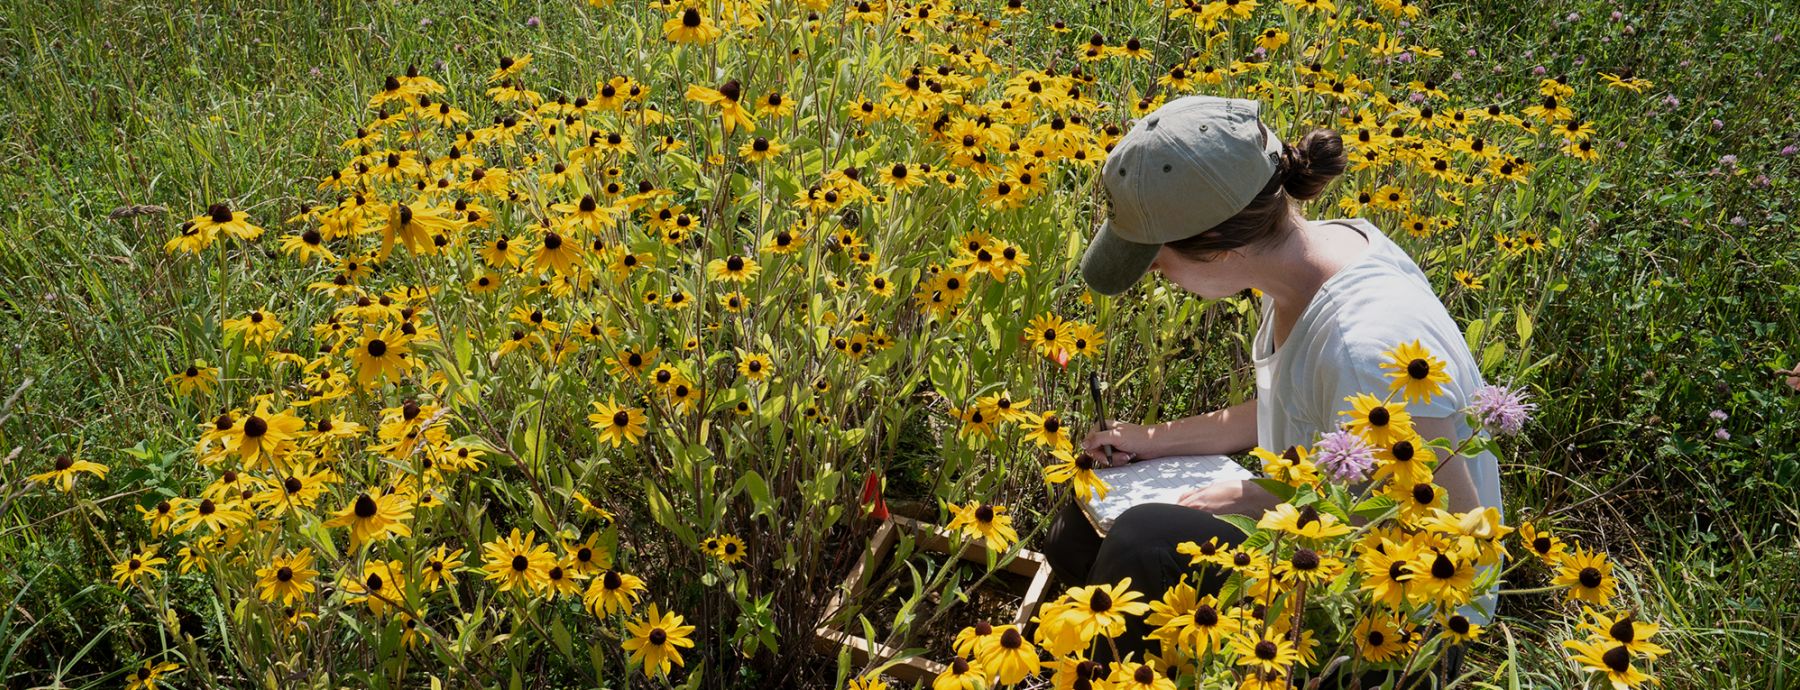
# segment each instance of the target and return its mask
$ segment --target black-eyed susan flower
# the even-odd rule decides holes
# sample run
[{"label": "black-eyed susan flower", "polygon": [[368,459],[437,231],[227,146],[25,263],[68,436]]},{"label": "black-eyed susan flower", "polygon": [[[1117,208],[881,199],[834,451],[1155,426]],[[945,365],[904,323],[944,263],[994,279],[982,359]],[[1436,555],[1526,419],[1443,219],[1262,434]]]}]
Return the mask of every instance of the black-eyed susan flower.
[{"label": "black-eyed susan flower", "polygon": [[1670,653],[1668,649],[1649,640],[1660,631],[1660,626],[1652,622],[1640,620],[1634,612],[1626,611],[1613,616],[1598,610],[1589,608],[1584,610],[1584,619],[1578,628],[1587,634],[1590,641],[1623,646],[1631,653],[1649,658],[1655,658]]},{"label": "black-eyed susan flower", "polygon": [[405,523],[412,518],[412,507],[405,496],[396,493],[373,496],[366,492],[359,494],[352,502],[323,525],[328,528],[350,527],[352,548],[357,548],[387,538],[391,535],[412,536],[411,528]]},{"label": "black-eyed susan flower", "polygon": [[762,163],[780,156],[787,150],[787,146],[778,142],[760,136],[740,146],[738,152],[743,159],[751,163]]},{"label": "black-eyed susan flower", "polygon": [[226,204],[221,203],[211,205],[205,214],[195,216],[189,220],[194,231],[209,238],[216,237],[220,232],[240,240],[250,240],[261,236],[264,231],[261,227],[254,225],[241,213],[233,210]]},{"label": "black-eyed susan flower", "polygon": [[1586,672],[1603,674],[1614,690],[1628,690],[1647,683],[1656,683],[1655,679],[1637,668],[1633,663],[1633,656],[1625,645],[1588,639],[1563,641],[1563,645],[1571,651],[1571,658]]},{"label": "black-eyed susan flower", "polygon": [[325,263],[336,262],[338,258],[326,245],[324,236],[318,229],[308,228],[300,233],[283,237],[280,244],[281,250],[303,263],[318,262]]},{"label": "black-eyed susan flower", "polygon": [[1069,484],[1078,500],[1087,501],[1093,498],[1104,499],[1110,490],[1110,486],[1093,471],[1095,464],[1092,457],[1085,453],[1073,455],[1068,451],[1060,448],[1052,451],[1052,455],[1058,461],[1045,467],[1045,478],[1051,484]]},{"label": "black-eyed susan flower", "polygon": [[63,454],[53,458],[47,471],[31,475],[27,479],[33,483],[54,484],[62,492],[66,493],[72,491],[78,473],[84,472],[103,479],[110,470],[107,466]]},{"label": "black-eyed susan flower", "polygon": [[259,596],[263,601],[272,602],[280,601],[283,605],[291,605],[316,589],[313,580],[319,573],[314,568],[314,560],[310,549],[303,549],[296,553],[273,557],[267,565],[257,570]]},{"label": "black-eyed susan flower", "polygon": [[1549,565],[1556,566],[1568,551],[1568,546],[1562,539],[1530,522],[1524,522],[1519,526],[1518,533],[1521,542],[1525,545],[1526,549]]},{"label": "black-eyed susan flower", "polygon": [[127,683],[126,690],[158,690],[162,688],[171,687],[163,680],[168,676],[178,673],[183,669],[180,665],[172,662],[154,662],[146,659],[141,667],[128,671],[125,675]]},{"label": "black-eyed susan flower", "polygon": [[1413,576],[1409,582],[1410,595],[1416,597],[1415,601],[1448,605],[1462,605],[1471,599],[1475,573],[1473,562],[1454,553],[1434,548],[1421,551],[1410,566]]},{"label": "black-eyed susan flower", "polygon": [[1358,557],[1357,566],[1364,575],[1359,589],[1368,594],[1371,600],[1397,611],[1409,601],[1409,583],[1415,576],[1413,569],[1419,552],[1411,538],[1398,541],[1384,539],[1378,542],[1379,548],[1367,550]]},{"label": "black-eyed susan flower", "polygon": [[1265,512],[1258,522],[1258,528],[1277,530],[1305,539],[1320,540],[1347,534],[1353,530],[1349,525],[1340,523],[1337,517],[1320,511],[1312,505],[1296,508],[1292,503],[1281,503],[1274,508]]},{"label": "black-eyed susan flower", "polygon": [[360,576],[348,571],[339,580],[338,588],[347,595],[346,602],[350,604],[365,604],[375,616],[383,616],[391,607],[406,608],[405,564],[398,560],[381,561],[372,559],[364,563]]},{"label": "black-eyed susan flower", "polygon": [[667,675],[672,664],[677,667],[685,665],[679,649],[695,646],[690,638],[695,626],[685,625],[683,617],[677,614],[661,611],[653,602],[646,616],[628,623],[626,627],[630,635],[622,644],[623,649],[630,652],[629,663],[639,665],[647,678]]},{"label": "black-eyed susan flower", "polygon": [[724,534],[717,537],[716,543],[710,553],[726,565],[734,565],[741,563],[746,554],[745,544],[741,538],[730,534]]},{"label": "black-eyed susan flower", "polygon": [[1071,606],[1062,610],[1059,617],[1083,640],[1091,640],[1097,635],[1116,637],[1124,632],[1127,616],[1141,616],[1150,610],[1149,603],[1140,600],[1143,594],[1131,589],[1130,577],[1116,583],[1101,583],[1085,587],[1071,588],[1065,595]]},{"label": "black-eyed susan flower", "polygon": [[616,448],[623,444],[636,445],[646,432],[646,418],[641,408],[617,405],[610,397],[606,402],[595,401],[591,403],[596,411],[587,416],[591,425],[599,432],[601,441],[610,443]]},{"label": "black-eyed susan flower", "polygon": [[1382,368],[1389,370],[1389,375],[1393,380],[1390,385],[1391,391],[1402,395],[1407,404],[1426,404],[1443,390],[1443,386],[1451,380],[1445,364],[1415,340],[1410,343],[1402,343],[1383,353],[1389,359],[1381,364]]},{"label": "black-eyed susan flower", "polygon": [[1022,337],[1034,350],[1045,357],[1054,359],[1059,355],[1065,356],[1072,346],[1073,334],[1061,317],[1050,313],[1045,313],[1032,318]]},{"label": "black-eyed susan flower", "polygon": [[1350,431],[1363,436],[1374,446],[1387,446],[1414,436],[1411,414],[1406,411],[1406,403],[1392,400],[1385,401],[1368,394],[1356,394],[1345,398],[1345,402],[1349,402],[1353,409],[1340,411],[1339,416],[1348,417],[1347,425]]},{"label": "black-eyed susan flower", "polygon": [[644,584],[642,580],[636,576],[608,569],[593,579],[583,596],[585,606],[597,617],[605,618],[615,613],[629,613],[642,595]]},{"label": "black-eyed susan flower", "polygon": [[739,353],[738,372],[750,381],[759,382],[764,381],[775,374],[775,367],[772,358],[766,354],[746,352],[740,349]]},{"label": "black-eyed susan flower", "polygon": [[379,330],[371,326],[365,326],[362,336],[350,354],[351,359],[357,370],[357,382],[366,388],[384,379],[398,379],[403,377],[412,369],[413,361],[409,356],[411,339],[398,329],[390,328]]},{"label": "black-eyed susan flower", "polygon": [[1360,658],[1366,661],[1377,663],[1383,663],[1396,659],[1407,652],[1411,636],[1409,631],[1403,629],[1403,624],[1390,614],[1383,612],[1377,612],[1363,617],[1351,631]]},{"label": "black-eyed susan flower", "polygon": [[569,570],[572,576],[585,578],[603,570],[610,569],[613,564],[613,557],[609,549],[599,544],[600,532],[591,532],[585,541],[571,543],[564,546],[564,567]]},{"label": "black-eyed susan flower", "polygon": [[1604,552],[1589,550],[1577,547],[1564,556],[1558,566],[1556,576],[1553,581],[1554,585],[1568,588],[1566,595],[1569,601],[1579,601],[1598,606],[1607,606],[1617,588],[1617,581],[1612,573],[1613,566]]},{"label": "black-eyed susan flower", "polygon": [[167,563],[167,559],[156,555],[160,545],[151,545],[147,546],[140,544],[138,551],[127,555],[125,559],[112,566],[112,577],[116,586],[138,585],[143,578],[155,579],[160,578],[162,574],[158,567]]},{"label": "black-eyed susan flower", "polygon": [[1047,410],[1042,413],[1025,412],[1019,422],[1026,432],[1025,439],[1053,451],[1067,451],[1073,448],[1073,444],[1066,427],[1058,411]]},{"label": "black-eyed susan flower", "polygon": [[183,534],[203,528],[214,534],[231,531],[234,527],[251,519],[252,515],[241,507],[239,502],[234,498],[227,501],[215,501],[210,498],[184,504],[188,509],[184,515],[178,517],[176,531]]},{"label": "black-eyed susan flower", "polygon": [[984,539],[988,550],[1005,551],[1019,538],[1012,525],[1012,517],[1006,514],[1005,506],[997,506],[976,501],[955,509],[955,514],[946,529],[960,532],[964,537]]},{"label": "black-eyed susan flower", "polygon": [[932,679],[931,690],[985,690],[988,686],[988,681],[992,674],[977,662],[959,656],[952,659],[939,674]]},{"label": "black-eyed susan flower", "polygon": [[459,582],[456,574],[464,565],[465,549],[452,550],[441,544],[430,554],[425,559],[420,567],[421,585],[425,591],[432,592],[444,586],[454,586]]},{"label": "black-eyed susan flower", "polygon": [[739,283],[745,282],[755,278],[760,272],[760,265],[752,258],[736,255],[732,255],[725,258],[712,260],[707,266],[707,275],[713,279]]},{"label": "black-eyed susan flower", "polygon": [[1149,663],[1141,663],[1126,661],[1114,665],[1107,680],[1113,690],[1176,690],[1176,683],[1168,674],[1158,671],[1158,667]]},{"label": "black-eyed susan flower", "polygon": [[724,32],[698,7],[690,6],[684,8],[675,16],[665,21],[661,26],[666,39],[674,43],[704,45],[719,39]]},{"label": "black-eyed susan flower", "polygon": [[532,532],[522,535],[517,527],[506,537],[483,544],[485,580],[498,582],[497,590],[503,592],[517,589],[521,591],[540,589],[547,584],[548,571],[556,564],[556,558],[550,553],[548,545],[536,543],[536,533]]},{"label": "black-eyed susan flower", "polygon": [[724,132],[727,136],[740,127],[750,131],[756,129],[756,122],[751,111],[739,101],[744,96],[741,84],[736,80],[728,80],[716,90],[695,84],[688,87],[685,93],[686,98],[718,110]]},{"label": "black-eyed susan flower", "polygon": [[238,335],[246,347],[255,348],[266,346],[282,333],[284,327],[281,321],[274,315],[259,309],[251,311],[239,318],[226,320],[223,325],[227,334]]},{"label": "black-eyed susan flower", "polygon": [[1261,470],[1264,476],[1296,487],[1316,483],[1320,480],[1320,472],[1314,461],[1311,453],[1306,447],[1296,445],[1285,449],[1281,454],[1276,454],[1260,447],[1254,447],[1250,453],[1262,462]]},{"label": "black-eyed susan flower", "polygon": [[1275,562],[1274,572],[1285,581],[1319,584],[1331,581],[1344,571],[1344,562],[1328,554],[1306,547],[1298,547],[1288,558]]},{"label": "black-eyed susan flower", "polygon": [[1230,638],[1227,651],[1236,658],[1236,665],[1249,667],[1255,672],[1281,672],[1298,662],[1300,657],[1292,641],[1270,627],[1259,633],[1252,630],[1246,630]]}]

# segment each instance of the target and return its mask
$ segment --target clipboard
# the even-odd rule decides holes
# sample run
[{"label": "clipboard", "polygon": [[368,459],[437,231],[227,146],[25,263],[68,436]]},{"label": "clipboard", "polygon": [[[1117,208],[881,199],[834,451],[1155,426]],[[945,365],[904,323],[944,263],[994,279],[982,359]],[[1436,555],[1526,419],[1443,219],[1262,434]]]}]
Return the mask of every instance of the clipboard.
[{"label": "clipboard", "polygon": [[1083,514],[1101,537],[1106,535],[1119,515],[1139,504],[1162,503],[1173,504],[1188,490],[1216,481],[1250,479],[1257,475],[1226,455],[1190,455],[1147,459],[1116,467],[1098,468],[1093,471],[1111,488],[1105,499],[1090,499],[1080,504]]}]

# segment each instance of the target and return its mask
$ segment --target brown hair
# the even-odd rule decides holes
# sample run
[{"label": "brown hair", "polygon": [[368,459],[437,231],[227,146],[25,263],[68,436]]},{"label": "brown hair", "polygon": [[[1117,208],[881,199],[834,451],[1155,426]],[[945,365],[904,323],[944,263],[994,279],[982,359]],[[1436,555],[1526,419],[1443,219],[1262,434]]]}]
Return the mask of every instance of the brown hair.
[{"label": "brown hair", "polygon": [[1287,221],[1293,201],[1306,201],[1320,196],[1331,181],[1346,170],[1347,160],[1340,135],[1331,129],[1316,129],[1303,136],[1297,145],[1285,144],[1275,173],[1263,190],[1239,213],[1213,227],[1188,238],[1164,244],[1185,257],[1198,262],[1209,262],[1224,252],[1245,247],[1270,246],[1284,241],[1293,228]]}]

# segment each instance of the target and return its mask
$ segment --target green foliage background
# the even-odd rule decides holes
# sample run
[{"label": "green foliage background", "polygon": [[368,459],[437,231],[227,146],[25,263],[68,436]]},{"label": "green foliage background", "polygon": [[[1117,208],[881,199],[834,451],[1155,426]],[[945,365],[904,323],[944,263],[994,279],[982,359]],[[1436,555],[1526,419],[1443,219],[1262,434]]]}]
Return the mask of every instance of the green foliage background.
[{"label": "green foliage background", "polygon": [[[1566,3],[1431,2],[1433,37],[1466,80],[1513,90],[1535,64],[1557,73],[1629,66],[1656,83],[1652,96],[1617,99],[1612,111],[1587,113],[1624,139],[1592,173],[1598,186],[1580,218],[1540,212],[1480,222],[1513,231],[1584,227],[1586,241],[1552,250],[1558,270],[1520,360],[1557,357],[1533,378],[1542,410],[1506,474],[1509,504],[1553,506],[1557,522],[1629,564],[1630,600],[1669,629],[1678,662],[1659,666],[1669,687],[1789,687],[1800,680],[1800,542],[1793,531],[1800,520],[1800,402],[1772,372],[1800,365],[1800,245],[1793,228],[1799,158],[1778,153],[1799,143],[1800,13],[1780,2],[1611,2],[1580,0]],[[583,50],[605,32],[564,2],[194,3],[102,2],[6,3],[0,13],[0,329],[0,396],[17,393],[0,418],[0,485],[18,482],[48,457],[79,448],[116,467],[97,497],[157,484],[166,473],[165,456],[188,443],[160,378],[217,342],[205,293],[179,285],[161,244],[178,220],[213,199],[241,199],[267,226],[311,193],[311,182],[383,75],[411,62],[439,74],[485,70],[496,54],[533,52],[546,83],[573,84],[628,58]],[[0,685],[119,683],[116,671],[135,659],[134,646],[114,629],[123,596],[104,580],[105,558],[62,505],[36,493],[0,507]],[[1245,382],[1224,371],[1243,348],[1224,331],[1253,327],[1220,304],[1162,344],[1213,355],[1194,371],[1170,371],[1164,417],[1205,410],[1243,398]],[[1530,643],[1548,634],[1522,625],[1476,655],[1495,683],[1560,684],[1574,679],[1557,649]],[[1448,305],[1462,323],[1506,313],[1491,329],[1516,329],[1506,292],[1460,292]],[[1603,41],[1614,8],[1637,19],[1635,37]],[[133,204],[166,206],[168,215],[114,215]],[[222,611],[194,610],[182,622],[201,630]],[[1535,601],[1508,601],[1509,613],[1529,620]],[[1104,3],[1064,3],[1069,13],[1106,11]],[[101,509],[129,511],[127,495]]]}]

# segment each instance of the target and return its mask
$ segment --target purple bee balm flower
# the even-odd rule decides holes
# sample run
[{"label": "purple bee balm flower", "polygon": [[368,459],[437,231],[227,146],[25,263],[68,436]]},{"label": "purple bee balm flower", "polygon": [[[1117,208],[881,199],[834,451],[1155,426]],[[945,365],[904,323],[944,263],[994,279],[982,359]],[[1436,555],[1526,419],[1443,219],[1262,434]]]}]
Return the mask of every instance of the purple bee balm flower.
[{"label": "purple bee balm flower", "polygon": [[1716,421],[1725,421],[1729,416],[1723,410],[1715,409],[1708,413],[1710,418]]},{"label": "purple bee balm flower", "polygon": [[1721,441],[1726,441],[1731,438],[1731,434],[1724,428],[1717,428],[1713,434],[1715,438]]},{"label": "purple bee balm flower", "polygon": [[1735,166],[1738,161],[1738,157],[1733,154],[1725,154],[1719,158],[1719,165],[1724,166]]},{"label": "purple bee balm flower", "polygon": [[1518,434],[1533,411],[1537,408],[1537,404],[1525,401],[1526,394],[1522,391],[1499,385],[1486,385],[1474,391],[1474,411],[1485,429],[1493,433],[1509,436]]},{"label": "purple bee balm flower", "polygon": [[1316,445],[1315,465],[1333,481],[1342,484],[1350,484],[1364,480],[1374,464],[1373,449],[1362,436],[1343,429],[1324,434]]},{"label": "purple bee balm flower", "polygon": [[1541,76],[1547,73],[1546,67],[1541,66],[1534,66],[1531,71],[1534,76]]},{"label": "purple bee balm flower", "polygon": [[1791,157],[1800,152],[1800,147],[1790,144],[1780,150],[1779,155],[1783,157]]}]

